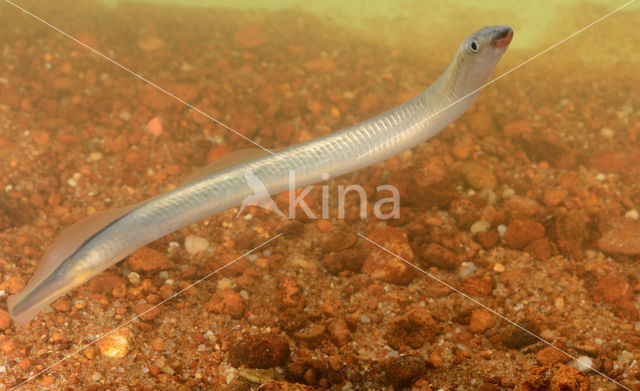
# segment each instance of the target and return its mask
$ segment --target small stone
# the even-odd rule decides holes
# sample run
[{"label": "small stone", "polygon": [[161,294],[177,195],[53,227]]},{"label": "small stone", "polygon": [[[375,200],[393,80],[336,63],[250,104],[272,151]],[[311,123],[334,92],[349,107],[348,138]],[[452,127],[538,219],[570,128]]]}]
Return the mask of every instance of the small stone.
[{"label": "small stone", "polygon": [[490,294],[493,288],[491,279],[480,278],[475,276],[466,276],[462,281],[460,285],[460,290],[469,295],[473,296],[477,296],[484,297]]},{"label": "small stone", "polygon": [[543,191],[542,198],[542,203],[547,206],[551,207],[557,205],[564,200],[564,198],[568,195],[568,191],[563,188],[547,188]]},{"label": "small stone", "polygon": [[187,236],[185,239],[185,248],[187,252],[191,255],[195,255],[204,251],[209,247],[209,241],[205,238],[194,236]]},{"label": "small stone", "polygon": [[496,263],[493,268],[494,271],[498,273],[501,273],[505,271],[505,266],[500,263]]},{"label": "small stone", "polygon": [[559,363],[564,362],[568,360],[568,356],[567,356],[555,348],[551,346],[547,346],[536,353],[535,357],[538,363],[542,365]]},{"label": "small stone", "polygon": [[470,228],[470,235],[474,235],[478,233],[485,232],[491,227],[491,223],[487,221],[481,220],[480,220],[473,223]]},{"label": "small stone", "polygon": [[160,252],[148,247],[142,247],[130,255],[128,259],[129,268],[136,272],[146,272],[157,271],[169,268],[171,262]]},{"label": "small stone", "polygon": [[129,340],[131,332],[129,328],[124,327],[116,330],[109,334],[97,342],[97,347],[104,356],[112,358],[123,358],[127,354],[129,346]]},{"label": "small stone", "polygon": [[453,252],[442,246],[438,244],[434,243],[429,243],[425,249],[422,253],[422,262],[429,266],[434,266],[445,269],[455,269],[458,263]]},{"label": "small stone", "polygon": [[26,371],[27,370],[31,367],[31,361],[29,358],[25,358],[19,362],[18,365],[20,368]]},{"label": "small stone", "polygon": [[5,330],[9,328],[11,324],[11,319],[9,314],[7,311],[0,309],[0,330]]},{"label": "small stone", "polygon": [[408,346],[415,349],[422,347],[426,343],[432,340],[437,332],[434,320],[426,309],[422,307],[415,307],[405,314],[396,317],[391,321],[384,338],[392,348],[398,350],[403,346]]},{"label": "small stone", "polygon": [[549,240],[545,238],[541,238],[533,241],[522,250],[532,255],[541,260],[546,260],[550,258],[552,249]]},{"label": "small stone", "polygon": [[333,320],[331,323],[329,323],[327,328],[331,336],[335,343],[339,346],[343,346],[348,343],[351,338],[350,331],[345,320],[341,318]]},{"label": "small stone", "polygon": [[367,274],[376,279],[383,281],[400,285],[405,285],[411,282],[417,275],[416,270],[407,263],[413,261],[414,255],[405,233],[394,227],[387,226],[378,228],[371,232],[368,236],[370,240],[402,258],[403,260],[369,243],[366,245],[371,249],[368,256],[362,267],[362,272]]},{"label": "small stone", "polygon": [[289,278],[284,278],[276,288],[275,295],[277,303],[284,309],[302,309],[305,305],[305,296],[304,291],[295,279]]},{"label": "small stone", "polygon": [[597,283],[596,288],[597,292],[601,295],[603,300],[610,303],[629,301],[633,295],[633,289],[624,279],[611,275],[610,275],[600,279]]},{"label": "small stone", "polygon": [[441,365],[443,360],[439,352],[435,350],[434,349],[429,356],[428,362],[435,368],[439,368]]},{"label": "small stone", "polygon": [[317,346],[321,342],[325,335],[326,327],[322,325],[316,324],[310,324],[302,329],[297,331],[293,333],[293,337],[312,346]]},{"label": "small stone", "polygon": [[508,137],[511,137],[519,135],[532,133],[533,129],[531,127],[527,122],[523,120],[511,122],[503,126],[503,134]]},{"label": "small stone", "polygon": [[602,136],[608,139],[612,139],[615,135],[615,134],[614,130],[608,127],[603,127],[602,129],[601,127],[600,133]]},{"label": "small stone", "polygon": [[395,389],[399,390],[412,385],[413,383],[424,375],[426,371],[426,366],[424,361],[421,357],[409,355],[392,358],[386,366],[387,379]]},{"label": "small stone", "polygon": [[497,184],[497,179],[492,169],[485,165],[474,162],[466,163],[462,166],[462,174],[465,181],[472,188],[477,190],[494,189]]},{"label": "small stone", "polygon": [[151,321],[155,319],[160,313],[160,306],[156,306],[150,303],[139,303],[134,306],[134,311],[139,318],[144,321]]},{"label": "small stone", "polygon": [[225,289],[216,292],[211,298],[208,304],[208,310],[220,314],[228,314],[235,318],[240,318],[244,314],[246,307],[245,301],[241,295],[233,290],[229,289]]},{"label": "small stone", "polygon": [[272,334],[261,334],[257,335],[253,335],[243,339],[231,346],[229,353],[229,359],[232,365],[236,367],[243,365],[252,368],[267,368],[284,365],[289,358],[290,354],[290,350],[287,342],[283,337]]},{"label": "small stone", "polygon": [[493,326],[495,322],[495,315],[489,311],[481,308],[473,311],[471,315],[471,318],[469,326],[469,331],[476,333],[481,333],[485,331]]},{"label": "small stone", "polygon": [[636,221],[640,218],[639,213],[636,209],[632,209],[628,211],[624,214],[625,218],[635,221]]},{"label": "small stone", "polygon": [[316,389],[310,386],[299,383],[292,383],[285,381],[275,380],[264,382],[260,387],[258,387],[257,391],[313,391]]},{"label": "small stone", "polygon": [[156,337],[158,338],[154,338],[151,344],[152,349],[155,351],[163,351],[165,348],[162,338]]},{"label": "small stone", "polygon": [[564,364],[558,363],[547,365],[534,369],[530,374],[525,382],[521,384],[519,391],[554,391],[558,390],[567,391],[587,391],[591,388],[587,377],[581,372]]},{"label": "small stone", "polygon": [[84,355],[87,359],[91,360],[95,357],[96,351],[95,346],[93,345],[89,345],[84,351]]},{"label": "small stone", "polygon": [[71,307],[71,305],[69,301],[63,297],[60,298],[54,302],[54,309],[56,309],[56,311],[62,312],[66,312],[70,311]]},{"label": "small stone", "polygon": [[494,121],[492,117],[489,113],[485,112],[476,112],[469,115],[467,124],[470,130],[474,133],[479,136],[487,136],[490,132],[494,125]]},{"label": "small stone", "polygon": [[605,228],[601,238],[597,241],[597,245],[603,252],[612,253],[619,253],[629,255],[635,255],[640,254],[640,221],[621,217],[614,217],[609,222]]},{"label": "small stone", "polygon": [[[593,360],[589,356],[583,355],[581,356],[580,356],[576,359],[572,360],[568,365],[573,368],[581,372],[585,373],[591,371],[593,367]],[[624,352],[628,353],[629,352],[623,351],[624,354]]]},{"label": "small stone", "polygon": [[127,277],[130,282],[131,283],[135,285],[139,284],[141,280],[139,274],[135,272],[130,272],[127,276]]},{"label": "small stone", "polygon": [[545,234],[545,229],[539,222],[527,219],[523,220],[513,220],[508,226],[503,238],[509,246],[515,249],[522,249],[535,240],[543,238]]}]

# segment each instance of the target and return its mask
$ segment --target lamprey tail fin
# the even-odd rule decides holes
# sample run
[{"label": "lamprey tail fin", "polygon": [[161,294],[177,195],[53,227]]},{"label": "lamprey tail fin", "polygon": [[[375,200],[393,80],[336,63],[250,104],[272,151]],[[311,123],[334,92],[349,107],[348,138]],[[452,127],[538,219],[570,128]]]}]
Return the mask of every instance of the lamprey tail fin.
[{"label": "lamprey tail fin", "polygon": [[14,311],[15,307],[28,295],[63,262],[89,239],[102,229],[140,205],[141,203],[131,205],[98,212],[75,223],[65,230],[47,251],[38,265],[34,274],[26,286],[20,293],[10,296],[7,300],[9,312],[14,321],[19,324],[26,324],[46,303],[27,308],[18,312]]}]

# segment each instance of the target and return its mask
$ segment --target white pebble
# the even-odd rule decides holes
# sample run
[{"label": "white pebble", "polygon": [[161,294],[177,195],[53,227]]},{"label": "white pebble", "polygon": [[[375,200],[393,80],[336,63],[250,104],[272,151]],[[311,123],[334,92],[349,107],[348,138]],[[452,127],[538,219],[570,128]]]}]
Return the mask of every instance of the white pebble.
[{"label": "white pebble", "polygon": [[623,365],[633,360],[633,354],[628,351],[624,350],[619,354],[619,355],[617,360],[620,365]]},{"label": "white pebble", "polygon": [[614,130],[608,127],[603,127],[600,131],[601,135],[608,139],[609,139],[613,138],[615,134]]},{"label": "white pebble", "polygon": [[516,195],[515,190],[511,189],[512,188],[508,188],[503,191],[502,196],[505,199],[513,197]]},{"label": "white pebble", "polygon": [[365,314],[361,314],[359,318],[362,324],[367,324],[371,322],[371,320],[369,316]]},{"label": "white pebble", "polygon": [[187,236],[185,239],[185,248],[190,255],[194,255],[204,251],[209,247],[209,241],[205,238],[194,236]]},{"label": "white pebble", "polygon": [[71,186],[71,187],[75,187],[77,186],[77,182],[72,178],[70,178],[67,180],[67,184]]},{"label": "white pebble", "polygon": [[625,213],[625,218],[630,219],[636,221],[640,217],[638,211],[635,209],[631,209]]},{"label": "white pebble", "polygon": [[480,220],[475,222],[471,225],[470,230],[471,235],[474,235],[481,232],[485,232],[490,228],[491,224],[490,222],[482,220]]},{"label": "white pebble", "polygon": [[478,268],[477,267],[473,262],[463,262],[460,266],[460,268],[458,274],[460,278],[464,278],[468,276],[473,275]]},{"label": "white pebble", "polygon": [[593,365],[593,361],[590,357],[583,355],[581,356],[580,356],[576,359],[572,360],[568,365],[573,368],[585,373],[591,371]]},{"label": "white pebble", "polygon": [[234,285],[233,281],[226,277],[224,277],[217,282],[217,290],[221,290],[228,289],[232,288]]},{"label": "white pebble", "polygon": [[638,322],[636,322],[635,325],[634,330],[636,331],[640,331],[640,321]]},{"label": "white pebble", "polygon": [[92,161],[92,162],[101,160],[103,156],[104,155],[100,152],[96,151],[89,153],[88,161]]},{"label": "white pebble", "polygon": [[600,173],[596,175],[596,179],[599,181],[604,181],[606,178],[605,174],[601,173]]},{"label": "white pebble", "polygon": [[136,285],[140,283],[140,276],[139,274],[135,272],[130,272],[127,277],[132,284]]},{"label": "white pebble", "polygon": [[506,225],[502,224],[500,224],[497,228],[498,233],[501,238],[503,237],[507,229]]}]

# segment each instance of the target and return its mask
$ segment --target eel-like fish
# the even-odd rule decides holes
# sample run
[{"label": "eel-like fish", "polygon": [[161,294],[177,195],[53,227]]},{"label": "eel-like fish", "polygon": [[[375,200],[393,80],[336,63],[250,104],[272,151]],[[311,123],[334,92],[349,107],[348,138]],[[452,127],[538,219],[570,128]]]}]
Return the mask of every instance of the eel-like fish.
[{"label": "eel-like fish", "polygon": [[46,305],[124,258],[140,247],[158,238],[206,217],[237,206],[253,192],[246,179],[247,172],[262,182],[270,195],[277,194],[288,189],[290,172],[295,172],[296,186],[305,186],[368,166],[413,147],[437,133],[464,113],[471,105],[512,39],[513,31],[509,26],[488,26],[477,31],[464,40],[447,69],[431,86],[410,100],[378,116],[330,134],[280,150],[276,153],[250,156],[243,161],[232,163],[218,162],[206,167],[189,182],[173,190],[137,204],[97,213],[69,227],[48,250],[25,288],[19,293],[8,298],[8,306],[11,317],[18,324],[26,324]]}]

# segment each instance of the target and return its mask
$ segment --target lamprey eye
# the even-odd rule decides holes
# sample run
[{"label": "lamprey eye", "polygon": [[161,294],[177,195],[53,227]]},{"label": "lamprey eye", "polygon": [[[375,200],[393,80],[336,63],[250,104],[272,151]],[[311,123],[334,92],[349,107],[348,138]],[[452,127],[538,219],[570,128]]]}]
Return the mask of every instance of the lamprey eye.
[{"label": "lamprey eye", "polygon": [[470,44],[470,49],[473,53],[477,53],[478,49],[478,45],[476,40],[474,39]]}]

